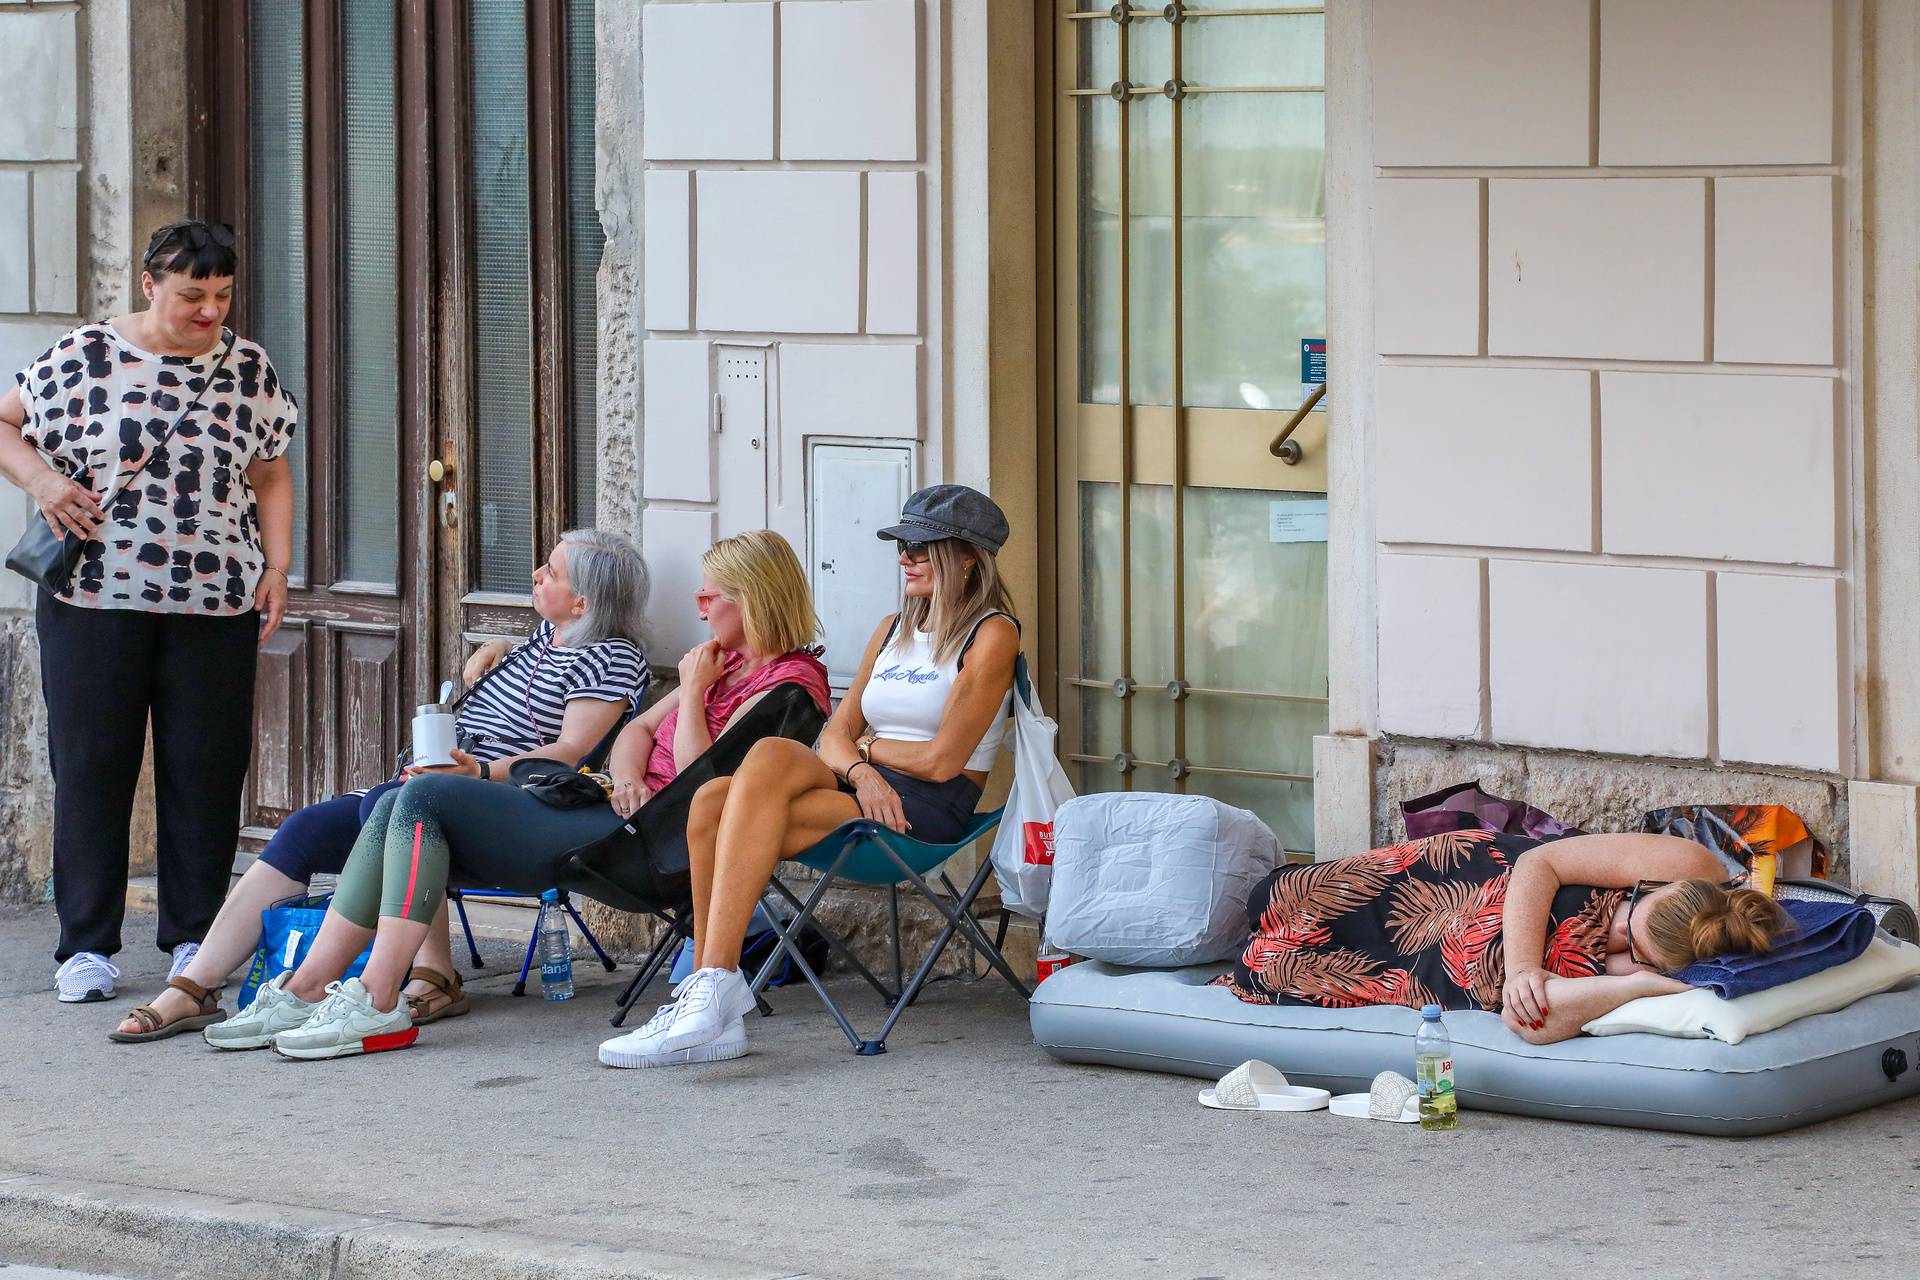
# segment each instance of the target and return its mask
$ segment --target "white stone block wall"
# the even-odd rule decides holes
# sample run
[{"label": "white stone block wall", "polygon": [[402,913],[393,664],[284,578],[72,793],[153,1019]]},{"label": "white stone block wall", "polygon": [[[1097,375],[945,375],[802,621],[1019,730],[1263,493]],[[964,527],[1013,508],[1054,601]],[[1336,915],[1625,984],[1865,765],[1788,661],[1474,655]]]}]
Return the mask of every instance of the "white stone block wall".
[{"label": "white stone block wall", "polygon": [[[0,84],[6,85],[6,108],[0,111],[0,239],[9,247],[0,258],[0,388],[11,389],[14,375],[77,321],[81,256],[79,215],[80,135],[78,6],[72,4],[16,3],[0,6]],[[0,542],[10,548],[32,514],[30,502],[13,486],[0,481]],[[32,589],[15,574],[0,572],[0,611],[30,609]]]},{"label": "white stone block wall", "polygon": [[[80,4],[16,1],[0,4],[0,205],[0,364],[0,392],[14,387],[14,376],[76,322],[82,307],[94,305],[82,257],[81,173],[90,160],[87,135],[82,132],[82,59],[97,56],[127,25],[124,11],[91,15],[91,38],[83,40]],[[39,901],[46,890],[51,863],[51,804],[33,617],[33,589],[14,573],[0,570],[0,664],[12,686],[0,691],[0,901]],[[11,547],[36,514],[24,493],[0,480],[0,552]],[[89,133],[113,136],[112,125],[95,120]],[[133,175],[122,171],[116,188],[125,193]]]},{"label": "white stone block wall", "polygon": [[1373,0],[1371,60],[1378,727],[1389,735],[1770,766],[1844,776],[1854,765],[1853,646],[1847,617],[1858,579],[1850,402],[1858,354],[1848,351],[1845,193],[1858,161],[1844,152],[1840,9],[1827,0]]},{"label": "white stone block wall", "polygon": [[[657,658],[667,663],[705,635],[687,597],[698,584],[698,557],[712,539],[763,523],[787,535],[807,565],[817,594],[868,588],[896,572],[876,541],[871,564],[809,554],[808,511],[815,506],[810,442],[840,440],[912,457],[917,485],[943,479],[948,440],[928,406],[940,403],[937,252],[927,224],[938,204],[939,0],[652,0],[640,21],[644,224],[641,422],[641,534],[653,576]],[[867,637],[829,634],[829,666],[848,669]],[[737,358],[742,349],[765,351],[763,382],[753,383],[759,357]]]}]

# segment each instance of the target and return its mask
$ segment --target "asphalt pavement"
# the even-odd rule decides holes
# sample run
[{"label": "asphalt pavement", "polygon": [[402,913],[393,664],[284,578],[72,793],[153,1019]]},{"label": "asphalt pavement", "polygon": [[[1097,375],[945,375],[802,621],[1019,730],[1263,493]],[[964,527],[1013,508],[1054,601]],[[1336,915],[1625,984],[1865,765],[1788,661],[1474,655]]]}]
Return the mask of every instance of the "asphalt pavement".
[{"label": "asphalt pavement", "polygon": [[[752,1053],[734,1062],[643,1073],[602,1068],[594,1058],[620,977],[576,959],[577,999],[562,1004],[509,996],[511,950],[497,944],[484,976],[470,982],[476,1013],[427,1028],[412,1050],[314,1064],[211,1050],[194,1037],[134,1047],[108,1043],[105,1033],[165,976],[149,917],[129,917],[121,997],[106,1005],[62,1006],[53,999],[50,908],[0,908],[0,1260],[118,1276],[487,1276],[1136,1277],[1615,1274],[1880,1277],[1911,1264],[1920,1178],[1920,1101],[1895,1104],[1795,1133],[1729,1141],[1468,1112],[1453,1134],[1317,1114],[1233,1115],[1201,1109],[1186,1078],[1055,1063],[1030,1041],[1023,1004],[1000,983],[939,983],[905,1019],[882,1057],[857,1058],[807,989],[774,992],[775,1017],[749,1019]],[[877,1020],[879,1002],[849,987],[856,1019]]]}]

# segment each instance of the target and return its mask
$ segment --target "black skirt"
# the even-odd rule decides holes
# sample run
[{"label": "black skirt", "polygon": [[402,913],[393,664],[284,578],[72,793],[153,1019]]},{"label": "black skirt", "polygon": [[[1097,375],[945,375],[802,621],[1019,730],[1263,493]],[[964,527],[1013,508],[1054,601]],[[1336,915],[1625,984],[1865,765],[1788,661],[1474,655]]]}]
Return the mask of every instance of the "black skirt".
[{"label": "black skirt", "polygon": [[[941,845],[958,841],[971,824],[982,792],[980,786],[963,773],[941,784],[914,778],[876,764],[871,765],[900,796],[904,815],[908,824],[907,836],[928,844]],[[849,794],[855,794],[854,786],[843,778],[839,789]]]}]

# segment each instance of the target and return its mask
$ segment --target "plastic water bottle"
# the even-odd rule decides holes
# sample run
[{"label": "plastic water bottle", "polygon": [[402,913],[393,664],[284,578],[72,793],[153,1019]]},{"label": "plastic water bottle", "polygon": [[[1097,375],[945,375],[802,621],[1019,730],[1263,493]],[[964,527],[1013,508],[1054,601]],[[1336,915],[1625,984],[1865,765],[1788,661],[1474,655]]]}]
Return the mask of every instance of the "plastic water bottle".
[{"label": "plastic water bottle", "polygon": [[560,903],[557,890],[548,890],[543,894],[539,918],[542,993],[546,1000],[567,1000],[574,996],[571,961],[571,942],[566,915]]},{"label": "plastic water bottle", "polygon": [[1048,977],[1071,964],[1073,960],[1071,956],[1047,938],[1043,928],[1040,941],[1036,950],[1036,982],[1044,982]]},{"label": "plastic water bottle", "polygon": [[1445,1130],[1457,1127],[1457,1102],[1455,1094],[1450,1038],[1444,1026],[1441,1006],[1427,1003],[1422,1010],[1422,1022],[1415,1039],[1416,1077],[1419,1094],[1419,1117],[1421,1128],[1428,1130]]}]

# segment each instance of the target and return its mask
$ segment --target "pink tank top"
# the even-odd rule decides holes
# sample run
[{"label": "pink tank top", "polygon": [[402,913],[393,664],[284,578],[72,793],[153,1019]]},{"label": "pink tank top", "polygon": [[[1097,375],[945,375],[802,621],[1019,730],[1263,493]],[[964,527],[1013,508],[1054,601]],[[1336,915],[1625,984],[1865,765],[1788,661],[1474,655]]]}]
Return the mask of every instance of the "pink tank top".
[{"label": "pink tank top", "polygon": [[[797,650],[781,656],[745,678],[734,681],[733,676],[746,659],[739,652],[728,655],[722,680],[709,687],[705,695],[706,722],[709,735],[716,738],[742,703],[784,682],[798,683],[807,690],[823,713],[830,712],[831,696],[828,683],[828,673],[813,651]],[[677,701],[658,727],[643,784],[651,792],[658,792],[678,773],[673,746],[680,708]]]}]

